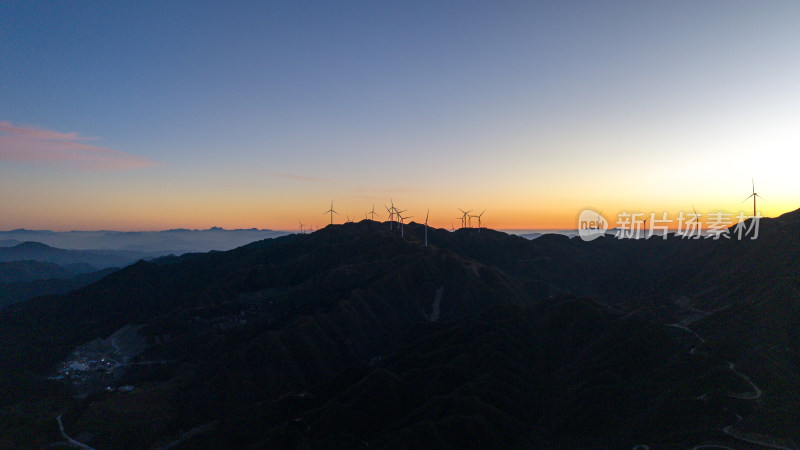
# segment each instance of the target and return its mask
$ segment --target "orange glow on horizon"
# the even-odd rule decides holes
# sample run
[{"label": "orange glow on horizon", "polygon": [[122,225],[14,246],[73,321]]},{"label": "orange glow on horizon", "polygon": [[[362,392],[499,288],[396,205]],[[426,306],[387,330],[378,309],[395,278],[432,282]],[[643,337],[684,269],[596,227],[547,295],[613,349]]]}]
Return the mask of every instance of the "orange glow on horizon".
[{"label": "orange glow on horizon", "polygon": [[[48,214],[42,213],[25,217],[25,223],[20,222],[21,217],[6,217],[13,220],[3,229],[7,230],[19,228],[65,231],[78,230],[157,231],[176,228],[203,229],[218,227],[229,229],[266,229],[292,231],[298,230],[300,220],[307,230],[310,226],[317,230],[330,224],[330,216],[321,214],[324,208],[298,210],[272,209],[272,215],[233,202],[214,209],[200,208],[193,204],[171,205],[167,203],[160,205],[153,205],[144,212],[127,208],[110,208],[100,212],[87,209],[70,210],[65,212],[70,224],[65,226],[53,221]],[[578,227],[578,214],[586,207],[570,207],[564,206],[560,209],[538,211],[494,210],[487,208],[481,221],[483,227],[499,230],[573,230]],[[429,223],[431,227],[445,229],[460,228],[460,213],[457,208],[431,209]],[[651,211],[659,220],[663,210],[626,209],[614,210],[610,209],[601,212],[611,228],[618,227],[618,213],[645,214],[638,217],[640,221],[646,217],[649,223]],[[355,207],[338,207],[334,203],[334,209],[341,212],[334,216],[334,224],[342,224],[349,218],[356,223],[365,219],[364,215],[372,208],[371,204],[357,212]],[[704,229],[710,221],[707,214],[719,211],[730,214],[729,221],[735,224],[740,211],[749,217],[753,211],[746,208],[699,211]],[[406,206],[406,216],[415,216],[407,221],[423,224],[426,208]],[[775,217],[795,209],[790,207],[781,210],[775,206],[759,208],[759,213],[764,217]],[[677,229],[677,217],[682,211],[686,217],[693,212],[690,208],[668,210],[668,220],[672,221],[671,230]],[[377,205],[375,221],[384,222],[388,220],[387,212],[379,215]],[[473,227],[477,227],[477,219],[473,219]],[[590,208],[597,213],[601,208]]]}]

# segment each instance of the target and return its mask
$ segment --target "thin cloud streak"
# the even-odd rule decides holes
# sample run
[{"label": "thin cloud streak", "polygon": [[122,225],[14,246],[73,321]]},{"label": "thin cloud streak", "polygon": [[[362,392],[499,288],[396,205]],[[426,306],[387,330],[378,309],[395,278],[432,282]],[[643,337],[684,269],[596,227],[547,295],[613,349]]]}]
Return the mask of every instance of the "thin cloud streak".
[{"label": "thin cloud streak", "polygon": [[374,194],[383,194],[387,195],[396,194],[419,194],[430,193],[430,191],[421,189],[400,187],[392,188],[364,187],[361,187],[356,189],[359,192]]},{"label": "thin cloud streak", "polygon": [[[374,195],[377,194],[383,195],[402,194],[419,194],[428,193],[431,191],[414,188],[401,187],[389,188],[366,186],[355,187],[355,192]],[[256,172],[263,175],[300,181],[307,181],[317,183],[332,183],[341,184],[342,182],[338,180],[295,174],[257,170]],[[355,198],[369,199],[374,197],[367,195],[356,195]]]},{"label": "thin cloud streak", "polygon": [[160,164],[144,157],[128,154],[120,151],[85,143],[85,141],[97,140],[97,138],[84,137],[74,132],[68,133],[41,129],[31,126],[19,126],[3,120],[0,124],[0,160],[30,163],[57,163],[62,162],[85,168],[97,170],[125,170],[149,167]]},{"label": "thin cloud streak", "polygon": [[329,183],[337,183],[338,181],[323,178],[292,174],[264,171],[258,171],[258,173],[270,176],[289,179],[303,181],[307,181]]}]

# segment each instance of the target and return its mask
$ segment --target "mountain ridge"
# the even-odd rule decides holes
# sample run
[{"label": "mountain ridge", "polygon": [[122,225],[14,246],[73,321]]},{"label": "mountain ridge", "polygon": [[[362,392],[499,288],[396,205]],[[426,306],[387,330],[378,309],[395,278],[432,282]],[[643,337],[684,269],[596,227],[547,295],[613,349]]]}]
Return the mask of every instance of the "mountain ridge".
[{"label": "mountain ridge", "polygon": [[[688,446],[711,442],[737,442],[724,428],[758,432],[785,441],[799,438],[790,424],[797,418],[798,360],[796,281],[798,235],[794,215],[765,222],[758,240],[620,240],[603,238],[588,242],[551,235],[531,241],[490,230],[428,230],[430,248],[422,246],[422,225],[406,224],[403,239],[385,223],[368,221],[329,226],[314,233],[257,241],[233,250],[141,261],[66,296],[37,299],[10,307],[0,317],[0,358],[16,370],[0,376],[0,387],[17,385],[17,391],[1,390],[0,406],[16,404],[34,389],[57,397],[71,429],[91,430],[95,447],[137,442],[137,446],[158,447],[179,438],[188,429],[200,430],[180,442],[190,447],[261,446],[280,447],[379,445],[457,446],[477,442],[496,447],[544,445],[569,449],[601,444],[614,447],[637,445]],[[68,386],[43,383],[42,376],[80,344],[107,335],[128,324],[139,324],[150,345],[139,361],[168,361],[159,367],[137,366],[123,378],[162,407],[147,410],[141,425],[160,431],[146,436],[129,426],[133,398],[119,393],[88,392],[87,401],[68,400]],[[740,373],[745,373],[765,392],[758,402],[727,395],[749,389]],[[28,437],[19,427],[4,430],[22,442],[47,444],[51,431]],[[30,430],[46,429],[46,422],[26,420]],[[669,324],[682,324],[705,341]],[[51,330],[52,337],[30,333],[36,329]]]}]

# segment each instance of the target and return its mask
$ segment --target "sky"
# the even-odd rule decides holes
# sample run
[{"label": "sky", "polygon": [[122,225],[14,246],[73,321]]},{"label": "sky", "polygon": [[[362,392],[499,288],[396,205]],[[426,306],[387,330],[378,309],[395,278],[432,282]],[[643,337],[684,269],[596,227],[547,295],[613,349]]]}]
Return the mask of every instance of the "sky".
[{"label": "sky", "polygon": [[153,230],[208,227],[290,229],[328,224],[330,203],[340,213],[334,221],[360,220],[373,206],[383,220],[390,201],[420,221],[429,209],[431,226],[458,227],[459,209],[483,211],[483,224],[496,229],[571,229],[584,208],[602,211],[612,223],[619,212],[727,211],[752,213],[751,180],[755,180],[760,214],[773,217],[800,207],[800,84],[800,1],[557,2],[553,1],[339,1],[45,2],[12,0],[0,3],[0,231],[18,228],[65,230]]}]

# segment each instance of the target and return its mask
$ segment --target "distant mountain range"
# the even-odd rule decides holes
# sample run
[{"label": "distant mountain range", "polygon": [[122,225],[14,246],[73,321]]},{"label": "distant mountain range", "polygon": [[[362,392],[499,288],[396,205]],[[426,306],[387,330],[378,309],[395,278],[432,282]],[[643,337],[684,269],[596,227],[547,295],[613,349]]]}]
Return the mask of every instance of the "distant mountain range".
[{"label": "distant mountain range", "polygon": [[93,268],[87,265],[73,265],[68,268],[49,262],[42,262],[30,260],[24,260],[20,261],[0,262],[0,284],[9,283],[25,282],[42,279],[62,278],[69,278],[81,273],[91,272]]},{"label": "distant mountain range", "polygon": [[217,227],[206,230],[172,229],[172,230],[145,232],[96,231],[80,231],[58,232],[43,230],[32,230],[20,229],[8,231],[0,231],[0,247],[11,246],[27,241],[40,242],[56,248],[88,250],[93,249],[134,251],[148,253],[171,254],[180,254],[190,252],[205,252],[213,250],[229,250],[254,241],[281,236],[289,233],[279,231],[252,229],[227,230]]},{"label": "distant mountain range", "polygon": [[10,247],[0,247],[0,309],[8,305],[39,296],[66,293],[70,290],[85,286],[120,268],[128,265],[142,258],[151,258],[155,256],[139,252],[121,251],[82,251],[58,249],[37,242],[26,242]]},{"label": "distant mountain range", "polygon": [[[16,239],[0,239],[0,307],[43,295],[62,294],[96,281],[109,273],[108,269],[124,267],[141,259],[147,259],[170,254],[181,254],[193,251],[225,250],[267,237],[287,234],[265,230],[226,230],[215,227],[208,230],[175,229],[158,232],[118,232],[108,231],[86,232],[58,232],[22,229],[5,232],[0,232],[0,236],[12,236]],[[64,247],[81,250],[69,250],[53,247],[43,242]],[[36,239],[42,242],[29,241],[22,243],[19,239]],[[88,273],[97,271],[93,276]]]},{"label": "distant mountain range", "polygon": [[[110,268],[88,272],[72,271],[51,263],[40,263],[33,261],[0,263],[0,277],[6,281],[0,281],[0,309],[12,304],[38,297],[50,295],[65,294],[72,290],[80,288],[90,284],[118,270],[114,268]],[[30,266],[32,263],[41,266],[32,268],[25,267],[21,271],[19,266]]]},{"label": "distant mountain range", "polygon": [[10,247],[0,247],[0,308],[18,302],[45,295],[64,294],[70,290],[79,288],[94,282],[118,269],[131,264],[141,259],[150,259],[165,254],[161,252],[149,253],[135,251],[107,250],[68,250],[56,248],[37,242],[23,242]]},{"label": "distant mountain range", "polygon": [[149,253],[136,251],[102,250],[67,250],[53,247],[37,242],[26,242],[10,247],[0,247],[0,262],[17,261],[22,261],[26,260],[53,263],[63,266],[78,265],[85,266],[79,272],[84,272],[111,267],[124,267],[140,259],[148,259],[166,254],[162,252]]},{"label": "distant mountain range", "polygon": [[[484,229],[428,230],[429,247],[423,246],[423,225],[406,224],[403,237],[386,223],[367,221],[327,227],[314,233],[265,239],[225,252],[196,253],[140,261],[66,295],[34,299],[0,310],[0,437],[0,447],[45,447],[64,440],[55,418],[70,435],[93,447],[181,448],[352,448],[361,447],[466,448],[692,448],[699,445],[796,447],[800,439],[800,227],[800,210],[772,219],[762,219],[757,240],[664,239],[628,240],[601,238],[588,242],[551,234],[532,240]],[[147,343],[118,370],[99,365],[102,355],[123,360],[104,349],[119,335]]]}]

